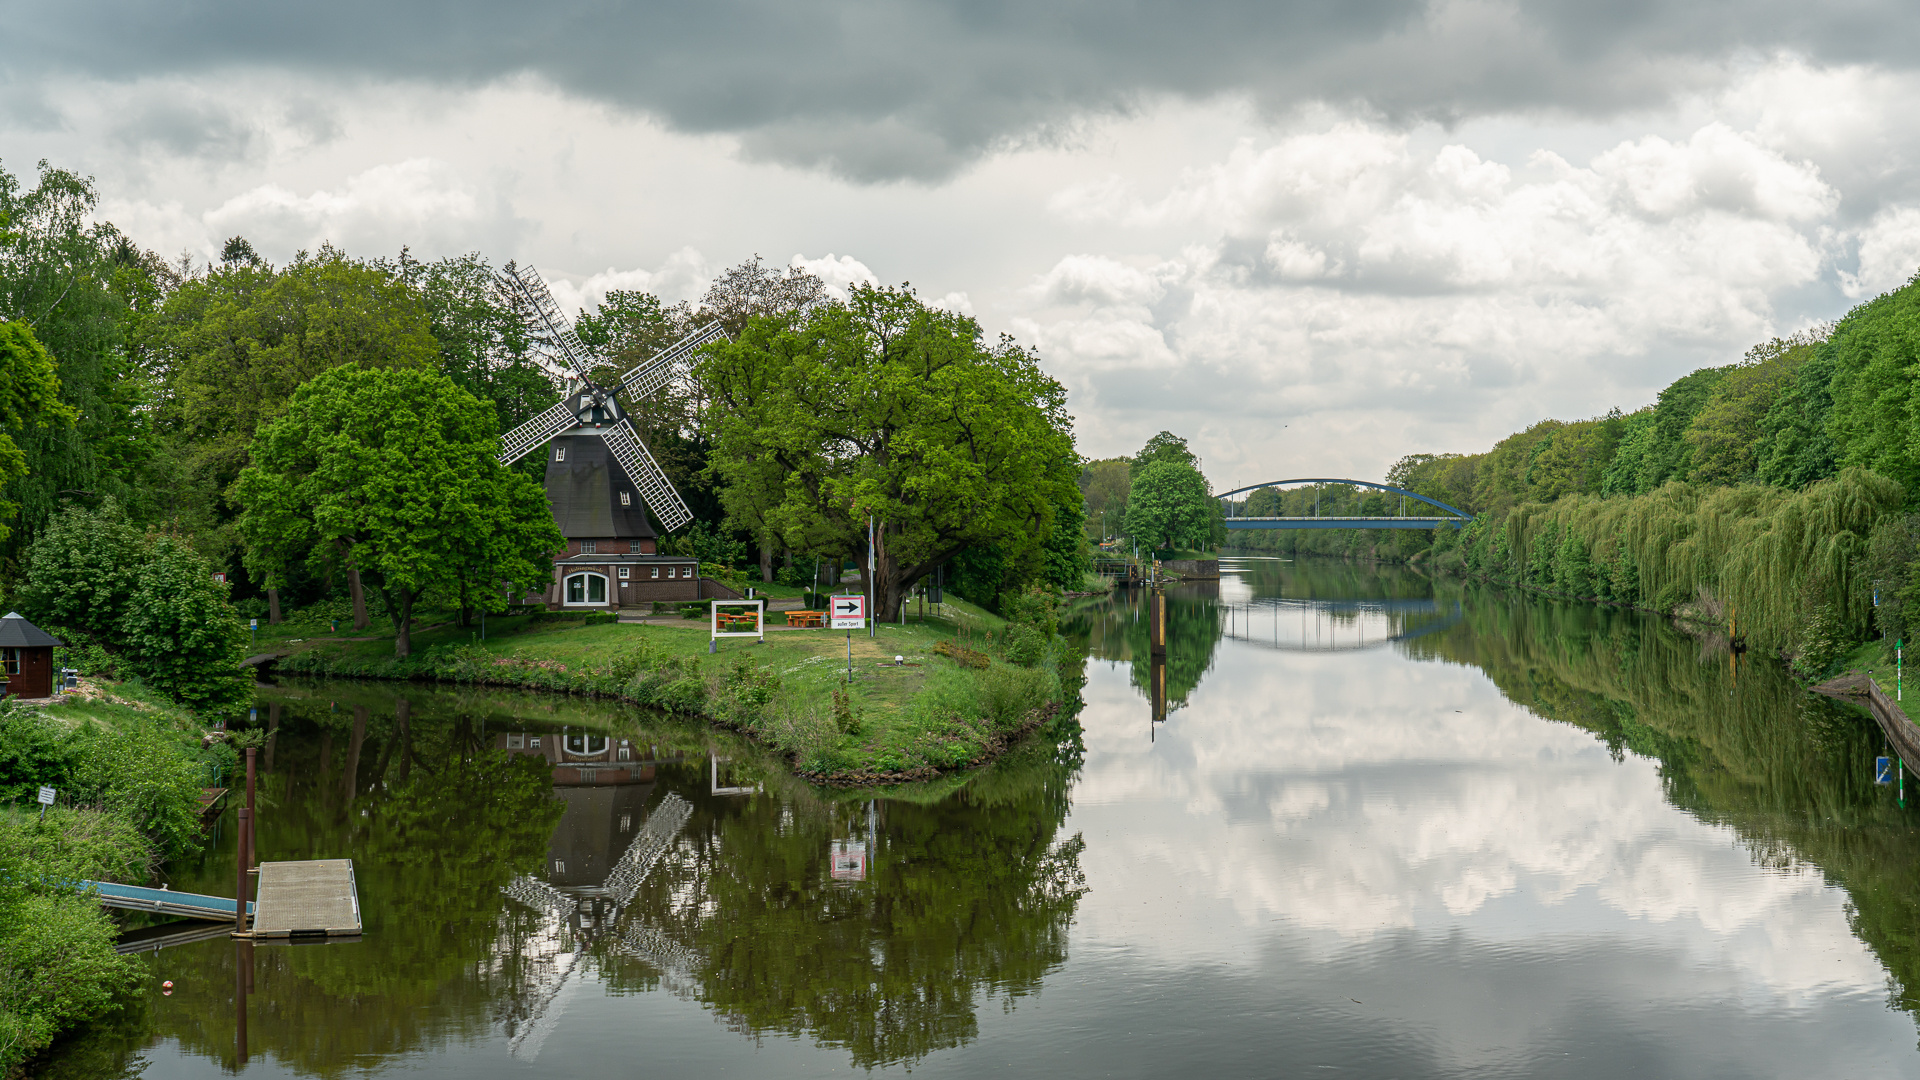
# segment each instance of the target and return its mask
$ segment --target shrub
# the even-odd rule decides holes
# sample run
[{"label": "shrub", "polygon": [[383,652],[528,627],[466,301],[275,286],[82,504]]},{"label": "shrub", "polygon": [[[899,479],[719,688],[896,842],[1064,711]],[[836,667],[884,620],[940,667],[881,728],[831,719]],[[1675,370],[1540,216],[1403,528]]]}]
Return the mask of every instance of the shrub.
[{"label": "shrub", "polygon": [[986,669],[992,661],[986,654],[968,648],[950,640],[941,640],[936,643],[933,650],[937,654],[949,657],[962,666],[975,669]]},{"label": "shrub", "polygon": [[846,735],[858,735],[863,725],[861,711],[852,700],[851,692],[843,687],[832,691],[832,712],[836,729]]},{"label": "shrub", "polygon": [[1038,664],[1045,655],[1047,639],[1033,626],[1017,625],[1010,628],[1003,642],[1002,654],[1009,662],[1024,667],[1032,667]]},{"label": "shrub", "polygon": [[143,881],[151,866],[151,848],[133,825],[119,814],[55,808],[43,820],[34,815],[0,812],[0,863],[16,874],[0,881],[0,1073],[5,1073],[51,1042],[62,1030],[117,1008],[116,998],[133,986],[134,964],[115,953],[116,927],[94,900],[61,889],[56,883],[75,880]]},{"label": "shrub", "polygon": [[1057,688],[1054,672],[1044,668],[1023,668],[1007,666],[994,666],[981,677],[978,692],[981,707],[991,721],[1002,729],[1014,727],[1028,714],[1051,700]]},{"label": "shrub", "polygon": [[251,678],[237,667],[244,651],[245,629],[227,598],[227,585],[213,580],[211,564],[179,538],[163,535],[150,537],[138,584],[117,627],[130,671],[156,689],[198,713],[209,714],[241,706],[252,698]]}]

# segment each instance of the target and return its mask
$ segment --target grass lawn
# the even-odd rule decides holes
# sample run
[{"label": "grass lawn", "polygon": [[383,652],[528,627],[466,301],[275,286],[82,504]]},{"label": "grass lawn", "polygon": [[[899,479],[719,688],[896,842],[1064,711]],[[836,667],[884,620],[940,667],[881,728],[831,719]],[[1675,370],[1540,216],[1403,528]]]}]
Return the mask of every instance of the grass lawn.
[{"label": "grass lawn", "polygon": [[[702,716],[745,732],[788,756],[802,774],[829,782],[924,780],[949,769],[978,764],[995,754],[1049,702],[1061,699],[1060,682],[1049,661],[1027,669],[993,658],[1009,629],[1006,621],[963,601],[929,606],[926,618],[915,603],[904,623],[879,623],[870,631],[768,627],[763,643],[751,638],[710,638],[705,620],[612,624],[524,616],[489,618],[485,643],[475,627],[462,628],[450,620],[414,631],[410,659],[395,659],[393,633],[304,637],[284,632],[262,637],[260,650],[284,653],[283,670],[322,675],[405,678],[520,686],[608,695]],[[987,666],[968,667],[935,650],[942,642],[974,651]]]}]

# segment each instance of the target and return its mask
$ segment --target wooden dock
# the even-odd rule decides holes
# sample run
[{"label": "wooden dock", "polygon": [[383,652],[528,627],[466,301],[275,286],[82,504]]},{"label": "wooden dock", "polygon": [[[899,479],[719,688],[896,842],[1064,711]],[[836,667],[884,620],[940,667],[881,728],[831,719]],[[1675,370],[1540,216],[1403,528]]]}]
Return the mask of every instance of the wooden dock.
[{"label": "wooden dock", "polygon": [[254,938],[286,938],[356,936],[362,933],[362,922],[352,861],[347,859],[260,863],[251,932]]}]

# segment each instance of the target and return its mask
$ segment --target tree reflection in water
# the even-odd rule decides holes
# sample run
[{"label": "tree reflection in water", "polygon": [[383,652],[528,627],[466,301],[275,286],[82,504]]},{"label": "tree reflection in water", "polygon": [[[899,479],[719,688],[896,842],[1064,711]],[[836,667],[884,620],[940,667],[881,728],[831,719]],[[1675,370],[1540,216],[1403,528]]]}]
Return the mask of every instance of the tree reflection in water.
[{"label": "tree reflection in water", "polygon": [[[1461,613],[1427,632],[1384,644],[1413,659],[1467,664],[1485,673],[1506,698],[1543,718],[1582,727],[1613,750],[1659,761],[1667,800],[1701,819],[1734,828],[1757,864],[1770,867],[1815,865],[1850,894],[1852,931],[1873,950],[1890,975],[1898,1008],[1920,1015],[1920,873],[1915,815],[1873,782],[1874,756],[1890,753],[1883,734],[1864,710],[1808,692],[1773,659],[1751,654],[1736,660],[1649,614],[1426,577],[1408,569],[1312,558],[1291,562],[1261,559],[1234,563],[1222,588],[1253,598],[1304,602],[1308,616],[1339,621],[1362,602],[1432,600],[1442,611]],[[1169,601],[1168,694],[1182,704],[1213,665],[1219,624],[1211,587],[1188,587]],[[1150,677],[1144,619],[1135,619],[1136,597],[1084,604],[1070,625],[1095,658],[1132,662],[1134,684],[1145,688]]]},{"label": "tree reflection in water", "polygon": [[[254,948],[252,994],[246,997],[248,1056],[313,1076],[363,1071],[371,1061],[525,1032],[530,1021],[565,1019],[552,991],[564,976],[625,991],[667,989],[704,1003],[742,1032],[786,1032],[845,1049],[857,1066],[909,1062],[975,1037],[979,1004],[1029,995],[1066,957],[1068,927],[1083,889],[1080,837],[1059,837],[1080,753],[1071,719],[982,772],[869,802],[819,795],[744,745],[690,724],[663,722],[635,710],[539,696],[310,683],[264,691],[278,727],[261,787],[261,859],[354,858],[366,933],[356,944]],[[147,955],[154,989],[128,1021],[72,1041],[41,1070],[48,1075],[96,1076],[139,1067],[137,1048],[158,1038],[233,1068],[238,1047],[235,949],[222,938]],[[504,748],[506,732],[585,729],[646,744],[662,764],[647,770],[643,808],[616,794],[564,790],[580,773]],[[552,855],[622,850],[634,825],[672,793],[694,807],[672,850],[619,911]],[[234,854],[230,830],[200,861],[171,867],[173,888],[216,893],[231,887]],[[573,909],[564,916],[510,898],[502,890],[522,874],[556,885]],[[837,882],[829,871],[833,840],[868,839],[865,880]],[[708,760],[716,751],[732,760],[725,788]],[[158,994],[160,978],[174,980],[173,995]]]}]

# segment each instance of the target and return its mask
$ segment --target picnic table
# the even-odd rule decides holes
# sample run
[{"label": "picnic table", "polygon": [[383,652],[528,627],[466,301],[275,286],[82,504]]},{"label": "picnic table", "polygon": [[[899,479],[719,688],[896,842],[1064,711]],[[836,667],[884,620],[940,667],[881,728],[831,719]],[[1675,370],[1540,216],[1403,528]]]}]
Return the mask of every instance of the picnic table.
[{"label": "picnic table", "polygon": [[787,625],[798,627],[808,627],[817,628],[821,627],[825,612],[808,610],[787,611]]},{"label": "picnic table", "polygon": [[758,624],[757,616],[753,614],[735,614],[721,613],[718,617],[721,629],[728,631],[739,630],[751,630],[756,628]]}]

